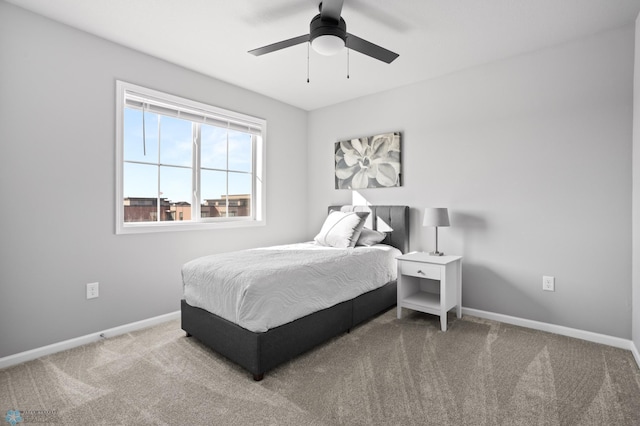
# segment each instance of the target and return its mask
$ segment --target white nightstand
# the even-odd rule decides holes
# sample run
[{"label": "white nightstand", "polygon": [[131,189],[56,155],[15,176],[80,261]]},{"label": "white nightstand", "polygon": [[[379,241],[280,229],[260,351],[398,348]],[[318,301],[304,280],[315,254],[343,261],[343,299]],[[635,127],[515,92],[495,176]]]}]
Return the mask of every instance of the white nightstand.
[{"label": "white nightstand", "polygon": [[[434,256],[421,252],[413,252],[398,257],[397,306],[397,318],[402,319],[402,308],[406,308],[440,316],[442,332],[447,330],[447,312],[455,306],[457,317],[461,318],[461,272],[462,256]],[[432,290],[423,278],[440,281],[439,293]]]}]

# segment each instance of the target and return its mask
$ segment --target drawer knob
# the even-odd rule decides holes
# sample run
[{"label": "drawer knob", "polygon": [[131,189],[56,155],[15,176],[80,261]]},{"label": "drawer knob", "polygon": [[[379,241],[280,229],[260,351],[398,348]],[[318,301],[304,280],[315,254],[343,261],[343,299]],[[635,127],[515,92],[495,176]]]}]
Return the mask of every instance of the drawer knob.
[{"label": "drawer knob", "polygon": [[417,273],[421,274],[425,274],[424,273],[422,270],[418,270]]}]

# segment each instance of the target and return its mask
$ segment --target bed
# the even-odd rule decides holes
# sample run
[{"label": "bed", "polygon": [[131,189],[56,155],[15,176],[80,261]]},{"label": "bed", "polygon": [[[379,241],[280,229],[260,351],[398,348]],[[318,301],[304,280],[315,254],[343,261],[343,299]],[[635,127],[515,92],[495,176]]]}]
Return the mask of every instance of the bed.
[{"label": "bed", "polygon": [[[349,331],[357,325],[387,310],[396,304],[396,280],[394,279],[381,286],[335,304],[274,327],[259,325],[249,322],[244,323],[238,318],[231,318],[227,315],[217,315],[201,307],[193,306],[184,297],[181,303],[181,313],[182,329],[190,336],[194,337],[207,346],[250,372],[256,381],[262,380],[266,372],[287,361],[338,335]],[[394,247],[402,253],[409,252],[409,208],[405,206],[330,206],[328,211],[355,212],[369,212],[364,223],[365,228],[381,231],[386,234],[382,244]],[[324,278],[329,282],[334,277],[328,276]],[[183,282],[185,279],[185,272],[183,267]],[[246,326],[239,326],[238,322]]]}]

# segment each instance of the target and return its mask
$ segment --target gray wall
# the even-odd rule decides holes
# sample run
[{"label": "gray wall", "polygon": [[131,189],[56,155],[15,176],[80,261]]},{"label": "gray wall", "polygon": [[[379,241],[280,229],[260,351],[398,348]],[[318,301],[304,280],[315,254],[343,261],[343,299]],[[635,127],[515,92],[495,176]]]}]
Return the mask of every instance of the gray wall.
[{"label": "gray wall", "polygon": [[[306,235],[306,144],[306,112],[77,31],[0,1],[0,196],[4,212],[0,225],[0,357],[178,310],[181,293],[180,265],[196,256],[254,246],[299,241]],[[267,226],[259,228],[114,236],[115,114],[115,79],[120,79],[268,120],[266,181],[267,189]],[[100,281],[100,298],[85,300],[85,283]]]},{"label": "gray wall", "polygon": [[[411,244],[413,250],[433,250],[433,230],[420,227],[423,207],[449,206],[452,226],[440,230],[440,250],[463,255],[463,306],[630,339],[631,335],[631,178],[634,27],[630,26],[391,91],[310,112],[308,126],[309,198],[309,237],[319,230],[326,205],[364,199],[374,204],[405,203],[411,206]],[[403,133],[403,184],[402,188],[362,190],[356,193],[333,189],[333,145],[336,140],[398,130]],[[556,292],[542,292],[542,275],[556,276]]]},{"label": "gray wall", "polygon": [[640,27],[640,14],[636,21],[635,40],[634,96],[633,125],[633,219],[632,228],[633,226],[633,275],[632,308],[633,312],[632,319],[632,337],[636,350],[640,350]]}]

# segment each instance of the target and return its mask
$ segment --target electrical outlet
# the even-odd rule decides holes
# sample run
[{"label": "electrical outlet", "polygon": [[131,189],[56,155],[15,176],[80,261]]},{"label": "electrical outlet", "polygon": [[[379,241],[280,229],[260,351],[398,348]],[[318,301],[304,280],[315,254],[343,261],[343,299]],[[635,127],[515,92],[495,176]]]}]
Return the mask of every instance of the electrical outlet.
[{"label": "electrical outlet", "polygon": [[87,299],[91,299],[99,297],[99,285],[98,281],[93,283],[88,283],[86,286],[86,297]]},{"label": "electrical outlet", "polygon": [[555,291],[555,278],[551,276],[543,276],[542,290],[546,291]]}]

